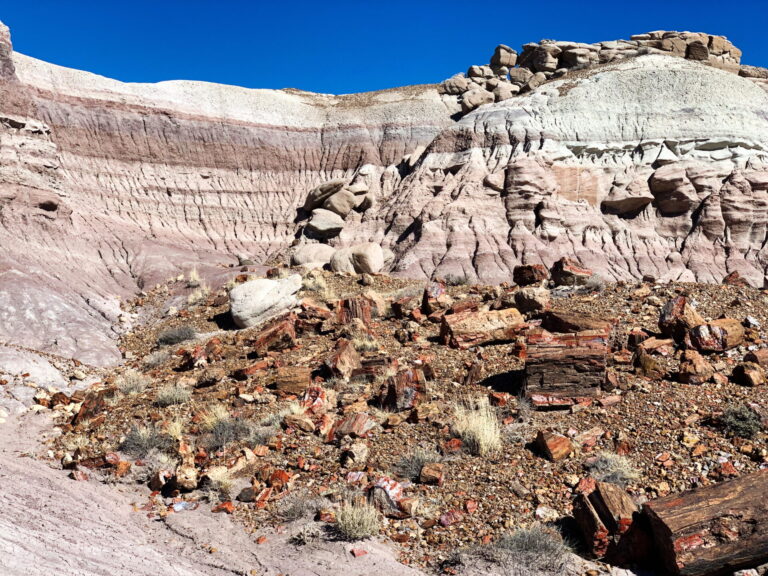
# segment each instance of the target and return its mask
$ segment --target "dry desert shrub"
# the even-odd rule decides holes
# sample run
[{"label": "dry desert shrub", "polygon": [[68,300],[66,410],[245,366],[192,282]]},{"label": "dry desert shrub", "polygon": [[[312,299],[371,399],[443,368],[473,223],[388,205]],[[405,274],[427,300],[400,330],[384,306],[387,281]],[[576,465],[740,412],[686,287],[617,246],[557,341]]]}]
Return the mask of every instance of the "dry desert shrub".
[{"label": "dry desert shrub", "polygon": [[133,395],[138,394],[144,391],[148,385],[149,381],[147,377],[134,370],[128,370],[116,379],[115,384],[120,393],[124,395]]},{"label": "dry desert shrub", "polygon": [[762,428],[762,423],[758,414],[746,404],[732,404],[724,410],[721,420],[727,432],[731,436],[735,436],[747,439],[753,438]]},{"label": "dry desert shrub", "polygon": [[345,539],[350,541],[361,540],[378,534],[380,530],[380,524],[379,513],[373,505],[364,500],[356,500],[354,501],[347,501],[342,504],[336,516],[336,527],[341,536]]},{"label": "dry desert shrub", "polygon": [[602,452],[597,455],[594,461],[588,465],[589,472],[596,480],[623,486],[639,478],[639,474],[628,458],[611,452]]},{"label": "dry desert shrub", "polygon": [[189,389],[181,387],[177,385],[171,385],[161,388],[157,393],[156,399],[155,401],[158,406],[164,407],[186,403],[191,397],[191,393]]},{"label": "dry desert shrub", "polygon": [[423,466],[430,463],[439,462],[441,459],[440,455],[433,449],[427,449],[418,447],[408,454],[404,455],[395,466],[396,473],[405,478],[415,480],[419,478]]},{"label": "dry desert shrub", "polygon": [[119,448],[127,454],[139,458],[143,458],[152,452],[167,453],[173,450],[175,444],[173,438],[169,435],[158,430],[153,426],[134,426],[129,430]]},{"label": "dry desert shrub", "polygon": [[195,338],[196,333],[193,327],[188,325],[183,325],[163,330],[158,336],[157,342],[161,346],[175,345],[189,340]]}]

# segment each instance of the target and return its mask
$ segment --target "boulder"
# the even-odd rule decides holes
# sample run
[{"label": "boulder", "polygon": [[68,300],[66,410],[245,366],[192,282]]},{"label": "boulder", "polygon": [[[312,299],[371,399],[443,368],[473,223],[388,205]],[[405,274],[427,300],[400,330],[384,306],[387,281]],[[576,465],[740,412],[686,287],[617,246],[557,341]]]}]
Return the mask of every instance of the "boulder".
[{"label": "boulder", "polygon": [[593,275],[592,270],[585,268],[581,268],[578,263],[568,258],[562,258],[553,265],[551,272],[551,277],[557,286],[582,286],[586,284]]},{"label": "boulder", "polygon": [[501,83],[493,89],[493,95],[496,102],[500,102],[506,100],[518,94],[520,90],[518,86],[514,84],[508,83]]},{"label": "boulder", "polygon": [[312,215],[310,220],[306,226],[306,230],[316,236],[322,238],[331,238],[336,236],[340,233],[344,226],[344,222],[343,218],[334,212],[323,208],[317,208],[312,211]]},{"label": "boulder", "polygon": [[471,90],[463,95],[461,104],[463,113],[468,113],[483,105],[492,103],[495,101],[495,97],[492,92],[482,89],[474,89],[476,90]]},{"label": "boulder", "polygon": [[526,287],[515,292],[515,302],[516,306],[520,312],[525,313],[537,312],[542,311],[549,307],[550,301],[550,291],[542,287]]},{"label": "boulder", "polygon": [[380,272],[384,266],[384,254],[380,245],[373,243],[366,243],[338,250],[331,259],[330,264],[332,270],[339,273],[358,274],[366,273],[373,274]]},{"label": "boulder", "polygon": [[351,191],[346,189],[344,189],[327,198],[323,203],[322,208],[338,214],[343,220],[354,209],[360,205],[363,200],[363,196],[358,196]]},{"label": "boulder", "polygon": [[280,280],[266,279],[258,279],[249,281],[237,286],[230,291],[230,313],[236,326],[243,328],[255,326],[286,311],[297,303],[295,295],[302,286],[302,279],[300,275],[296,274]]},{"label": "boulder", "polygon": [[446,80],[442,84],[442,89],[444,93],[454,95],[461,95],[469,89],[470,81],[462,74],[458,74]]},{"label": "boulder", "polygon": [[307,211],[310,211],[322,205],[323,202],[329,197],[343,189],[346,184],[346,180],[340,179],[334,179],[318,186],[312,189],[306,197],[303,209]]},{"label": "boulder", "polygon": [[533,76],[533,72],[532,72],[526,68],[515,68],[509,71],[509,75],[510,81],[514,84],[521,86],[526,85],[530,80]]},{"label": "boulder", "polygon": [[325,244],[305,244],[296,248],[291,257],[291,266],[303,266],[306,268],[321,268],[330,262],[337,249]]},{"label": "boulder", "polygon": [[508,46],[502,44],[497,46],[491,59],[491,67],[506,67],[511,68],[515,66],[517,62],[517,52]]}]

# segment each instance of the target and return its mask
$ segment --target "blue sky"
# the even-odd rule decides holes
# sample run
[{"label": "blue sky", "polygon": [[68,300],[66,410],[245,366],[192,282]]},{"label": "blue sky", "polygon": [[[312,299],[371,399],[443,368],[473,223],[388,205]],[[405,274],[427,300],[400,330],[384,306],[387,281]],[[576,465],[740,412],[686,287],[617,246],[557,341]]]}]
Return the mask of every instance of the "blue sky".
[{"label": "blue sky", "polygon": [[411,84],[437,82],[474,64],[487,63],[496,44],[504,43],[518,49],[524,43],[545,38],[590,42],[620,38],[656,29],[704,31],[728,36],[744,52],[743,63],[768,66],[768,46],[764,35],[768,20],[768,0],[716,1],[647,0],[603,2],[547,0],[534,2],[469,0],[356,2],[352,1],[138,0],[4,0],[0,6],[0,19],[10,27],[15,50],[60,65],[86,70],[126,81],[201,80],[259,88],[297,88],[319,92],[348,93]]}]

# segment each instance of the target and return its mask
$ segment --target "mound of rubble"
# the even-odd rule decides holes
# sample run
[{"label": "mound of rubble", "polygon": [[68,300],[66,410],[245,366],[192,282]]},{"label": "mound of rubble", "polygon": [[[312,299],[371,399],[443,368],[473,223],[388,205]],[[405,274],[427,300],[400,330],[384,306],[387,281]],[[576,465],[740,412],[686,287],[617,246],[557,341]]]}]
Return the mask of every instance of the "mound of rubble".
[{"label": "mound of rubble", "polygon": [[768,563],[768,510],[761,495],[768,489],[768,404],[763,394],[768,366],[766,295],[733,276],[723,285],[636,283],[604,284],[591,272],[564,258],[548,269],[540,265],[520,266],[513,271],[517,286],[423,284],[382,275],[342,275],[316,270],[305,273],[301,288],[287,300],[276,299],[270,317],[240,329],[226,319],[245,310],[238,293],[252,286],[272,295],[297,282],[289,269],[273,268],[266,279],[239,275],[233,288],[168,314],[166,290],[158,289],[131,303],[132,314],[142,310],[156,319],[123,337],[122,346],[128,361],[92,389],[70,395],[48,390],[36,394],[37,403],[52,410],[63,433],[50,448],[75,480],[98,479],[147,485],[146,513],[157,517],[194,512],[200,506],[231,515],[250,528],[269,526],[291,531],[296,547],[346,526],[345,509],[365,504],[375,510],[375,531],[398,545],[404,563],[457,574],[474,554],[501,570],[502,543],[510,532],[539,524],[580,543],[581,555],[617,566],[697,576],[712,576]]}]

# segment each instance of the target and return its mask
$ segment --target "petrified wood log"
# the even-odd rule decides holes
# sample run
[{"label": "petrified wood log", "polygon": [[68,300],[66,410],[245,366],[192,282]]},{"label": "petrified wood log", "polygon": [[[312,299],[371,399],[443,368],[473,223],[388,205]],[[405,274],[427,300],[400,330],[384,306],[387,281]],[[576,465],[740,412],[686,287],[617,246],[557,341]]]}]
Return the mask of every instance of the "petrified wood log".
[{"label": "petrified wood log", "polygon": [[665,497],[646,503],[643,508],[643,514],[647,517],[657,554],[664,568],[672,574],[687,576],[718,576],[728,574],[740,569],[757,566],[768,561],[768,468],[736,479],[712,485],[678,495]]},{"label": "petrified wood log", "polygon": [[523,317],[517,309],[512,308],[495,311],[480,310],[476,311],[467,310],[445,315],[442,320],[440,336],[443,342],[453,347],[464,349],[475,346],[496,342],[513,340],[526,326]]},{"label": "petrified wood log", "polygon": [[528,335],[525,374],[525,387],[527,396],[535,406],[566,407],[597,396],[605,379],[606,362],[610,332],[602,330],[591,330],[570,334],[553,334],[541,329]]},{"label": "petrified wood log", "polygon": [[608,552],[609,548],[614,542],[614,538],[624,534],[628,531],[633,521],[633,515],[637,512],[638,507],[624,489],[614,484],[598,482],[594,491],[588,494],[579,494],[574,503],[573,513],[583,535],[585,542],[595,556],[602,557]]}]

